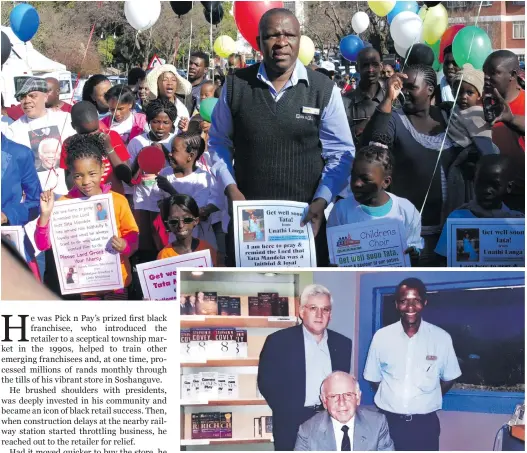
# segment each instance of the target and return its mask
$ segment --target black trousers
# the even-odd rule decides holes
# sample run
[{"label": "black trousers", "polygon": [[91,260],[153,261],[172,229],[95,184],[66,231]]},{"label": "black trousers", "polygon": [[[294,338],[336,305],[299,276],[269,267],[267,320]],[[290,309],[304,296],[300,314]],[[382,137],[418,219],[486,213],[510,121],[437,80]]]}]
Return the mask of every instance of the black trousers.
[{"label": "black trousers", "polygon": [[394,443],[395,451],[439,451],[440,422],[436,412],[423,415],[411,415],[411,416],[395,414],[385,411],[380,411],[386,415],[389,428],[390,435]]}]

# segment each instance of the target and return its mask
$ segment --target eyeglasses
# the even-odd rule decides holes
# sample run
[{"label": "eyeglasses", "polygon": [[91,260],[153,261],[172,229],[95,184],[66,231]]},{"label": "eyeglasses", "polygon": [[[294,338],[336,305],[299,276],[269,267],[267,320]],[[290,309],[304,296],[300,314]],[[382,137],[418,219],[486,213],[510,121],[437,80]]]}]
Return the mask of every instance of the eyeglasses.
[{"label": "eyeglasses", "polygon": [[332,394],[326,395],[326,397],[329,401],[333,402],[337,402],[343,398],[345,402],[346,401],[350,401],[358,399],[357,398],[357,393],[348,392],[347,393],[337,394]]},{"label": "eyeglasses", "polygon": [[168,225],[173,226],[179,226],[180,222],[182,222],[185,224],[190,224],[195,221],[195,218],[193,217],[186,217],[182,219],[170,219],[167,221]]},{"label": "eyeglasses", "polygon": [[420,299],[416,298],[414,299],[401,299],[397,301],[400,304],[422,304],[423,301]]},{"label": "eyeglasses", "polygon": [[327,306],[323,307],[319,307],[315,305],[311,305],[306,307],[309,311],[311,314],[316,315],[319,310],[321,311],[323,315],[329,315],[331,312],[331,307]]}]

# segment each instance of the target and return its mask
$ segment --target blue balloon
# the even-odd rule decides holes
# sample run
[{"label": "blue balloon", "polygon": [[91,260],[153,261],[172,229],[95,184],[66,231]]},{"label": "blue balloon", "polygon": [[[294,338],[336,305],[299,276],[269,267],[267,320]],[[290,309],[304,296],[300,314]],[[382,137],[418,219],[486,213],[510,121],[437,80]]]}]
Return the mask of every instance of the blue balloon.
[{"label": "blue balloon", "polygon": [[358,36],[354,35],[348,35],[341,40],[340,45],[340,51],[342,55],[349,61],[356,61],[359,52],[365,47],[364,43]]},{"label": "blue balloon", "polygon": [[21,41],[26,42],[30,40],[35,34],[39,26],[39,16],[37,10],[31,5],[23,3],[24,4],[19,4],[10,12],[10,25],[14,33]]},{"label": "blue balloon", "polygon": [[393,8],[387,16],[388,23],[390,24],[397,14],[404,11],[409,11],[413,12],[417,14],[419,10],[419,7],[416,1],[400,1],[398,0]]}]

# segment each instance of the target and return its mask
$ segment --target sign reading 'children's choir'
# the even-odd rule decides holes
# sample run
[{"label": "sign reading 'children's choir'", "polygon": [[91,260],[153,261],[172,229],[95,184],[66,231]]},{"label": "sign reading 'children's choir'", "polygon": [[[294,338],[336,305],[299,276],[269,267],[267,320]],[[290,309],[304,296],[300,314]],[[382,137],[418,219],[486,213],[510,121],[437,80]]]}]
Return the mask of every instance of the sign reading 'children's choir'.
[{"label": "sign reading 'children's choir'", "polygon": [[101,195],[83,199],[73,199],[56,202],[51,219],[51,238],[55,262],[62,294],[70,294],[103,291],[118,289],[123,287],[120,256],[111,246],[112,237],[118,235],[114,212],[113,201],[111,195]]},{"label": "sign reading 'children's choir'", "polygon": [[204,267],[212,267],[212,263],[210,250],[204,250],[137,265],[137,270],[144,298],[148,300],[177,300],[177,267],[199,268]]},{"label": "sign reading 'children's choir'", "polygon": [[449,267],[525,267],[525,252],[524,248],[525,240],[525,219],[489,219],[485,218],[471,219],[460,219],[447,219],[447,240],[448,246],[447,263]]},{"label": "sign reading 'children's choir'", "polygon": [[307,204],[303,203],[286,201],[242,201],[233,203],[233,220],[235,231],[236,267],[278,266],[283,267],[316,267],[316,257],[313,232],[310,223],[301,228],[300,224],[304,216]]},{"label": "sign reading 'children's choir'", "polygon": [[343,267],[401,267],[410,266],[409,256],[403,252],[406,250],[406,242],[402,233],[401,223],[395,220],[376,220],[372,221],[333,227],[327,229],[327,237],[331,263]]}]

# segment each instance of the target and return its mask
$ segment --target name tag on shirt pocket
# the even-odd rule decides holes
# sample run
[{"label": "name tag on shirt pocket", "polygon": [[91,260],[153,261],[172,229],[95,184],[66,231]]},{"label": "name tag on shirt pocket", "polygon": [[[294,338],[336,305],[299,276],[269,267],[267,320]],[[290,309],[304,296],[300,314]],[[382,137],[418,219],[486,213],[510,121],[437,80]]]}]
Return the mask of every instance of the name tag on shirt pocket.
[{"label": "name tag on shirt pocket", "polygon": [[306,114],[315,115],[317,116],[320,115],[320,109],[316,108],[303,106],[302,109],[302,113]]}]

